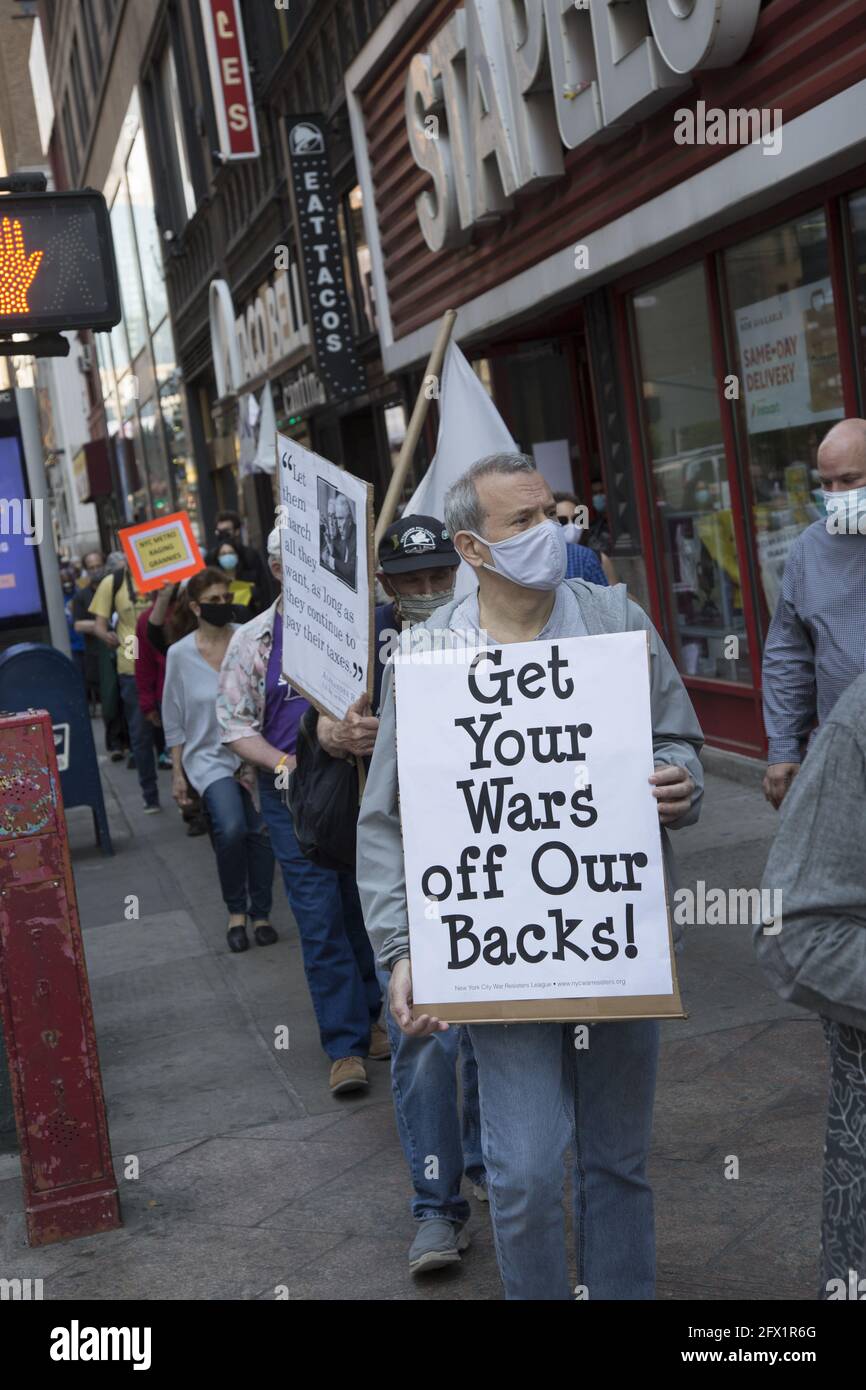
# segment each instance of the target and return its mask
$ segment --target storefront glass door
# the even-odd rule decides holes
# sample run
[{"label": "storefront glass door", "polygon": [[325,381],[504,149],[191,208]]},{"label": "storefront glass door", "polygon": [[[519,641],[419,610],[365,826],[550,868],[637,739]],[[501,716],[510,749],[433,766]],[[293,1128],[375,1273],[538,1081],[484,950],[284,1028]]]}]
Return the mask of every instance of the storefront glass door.
[{"label": "storefront glass door", "polygon": [[672,621],[671,650],[683,674],[750,685],[752,679],[745,619],[741,566],[736,542],[728,465],[725,451],[703,263],[699,263],[667,279],[645,287],[632,296],[646,437],[654,485],[655,531],[664,561]]},{"label": "storefront glass door", "polygon": [[791,545],[800,532],[823,514],[817,465],[817,449],[828,429],[845,415],[826,216],[821,208],[726,250],[723,257],[740,390],[739,411],[751,485],[756,549],[764,598],[769,616],[775,611],[785,563]]}]

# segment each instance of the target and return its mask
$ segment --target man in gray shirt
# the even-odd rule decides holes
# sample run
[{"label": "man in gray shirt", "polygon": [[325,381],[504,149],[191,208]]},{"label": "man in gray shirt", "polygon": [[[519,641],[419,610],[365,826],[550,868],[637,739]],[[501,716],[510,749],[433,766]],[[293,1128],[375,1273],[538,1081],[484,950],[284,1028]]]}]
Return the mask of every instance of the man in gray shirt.
[{"label": "man in gray shirt", "polygon": [[[571,1300],[562,1207],[563,1157],[576,1143],[575,1218],[579,1282],[593,1299],[645,1299],[654,1297],[655,1261],[652,1194],[646,1177],[659,1037],[657,1020],[594,1024],[590,1048],[576,1051],[570,1025],[546,1023],[468,1025],[478,1064],[484,1158],[501,1275],[508,1299]],[[551,490],[531,459],[521,455],[497,455],[481,460],[449,491],[445,521],[456,546],[478,576],[478,593],[440,608],[426,624],[432,630],[482,630],[489,645],[634,630],[647,632],[650,652],[654,763],[652,792],[663,828],[696,821],[703,782],[699,756],[702,734],[674,664],[644,612],[628,599],[623,585],[605,589],[579,580],[564,582],[567,556]],[[358,880],[367,926],[382,969],[390,970],[390,1009],[404,1033],[424,1037],[449,1026],[432,1016],[412,1017],[412,984],[402,843],[398,805],[393,670],[387,667],[383,683],[379,730],[358,825]],[[431,750],[440,731],[431,729]]]},{"label": "man in gray shirt", "polygon": [[843,690],[866,669],[866,420],[848,418],[832,428],[818,450],[818,465],[829,515],[808,527],[793,543],[786,562],[780,597],[768,634],[763,663],[763,698],[765,727],[769,743],[768,767],[764,782],[765,797],[778,809],[800,767],[806,742],[816,721],[823,724]]},{"label": "man in gray shirt", "polygon": [[825,1155],[820,1299],[862,1299],[866,1294],[866,675],[851,684],[820,730],[784,806],[779,831],[765,870],[764,885],[781,904],[781,913],[769,930],[763,925],[754,933],[758,958],[773,988],[785,999],[820,1013],[830,1051],[831,1074]]}]

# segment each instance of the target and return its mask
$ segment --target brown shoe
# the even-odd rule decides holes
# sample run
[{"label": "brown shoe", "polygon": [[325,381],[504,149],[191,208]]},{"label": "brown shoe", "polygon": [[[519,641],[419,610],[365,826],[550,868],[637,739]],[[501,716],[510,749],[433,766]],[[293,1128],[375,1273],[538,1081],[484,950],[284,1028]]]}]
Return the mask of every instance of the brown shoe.
[{"label": "brown shoe", "polygon": [[333,1063],[330,1073],[330,1090],[333,1095],[359,1090],[367,1090],[369,1083],[362,1058],[350,1056],[338,1060]]},{"label": "brown shoe", "polygon": [[368,1060],[386,1060],[390,1058],[391,1052],[390,1043],[386,1029],[379,1022],[372,1024]]}]

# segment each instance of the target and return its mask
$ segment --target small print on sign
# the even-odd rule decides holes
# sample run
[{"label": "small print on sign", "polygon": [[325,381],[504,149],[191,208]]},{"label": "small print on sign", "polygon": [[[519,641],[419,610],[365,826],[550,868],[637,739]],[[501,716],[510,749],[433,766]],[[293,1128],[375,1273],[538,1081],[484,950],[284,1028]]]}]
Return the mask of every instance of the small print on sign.
[{"label": "small print on sign", "polygon": [[142,593],[159,588],[168,581],[179,582],[204,569],[204,562],[192,531],[188,513],[179,512],[120,531],[119,536],[136,588]]},{"label": "small print on sign", "polygon": [[512,645],[467,653],[463,661],[444,663],[429,652],[395,657],[398,766],[414,998],[445,1005],[586,998],[603,999],[674,995],[658,810],[648,783],[653,761],[646,633],[638,632]]}]

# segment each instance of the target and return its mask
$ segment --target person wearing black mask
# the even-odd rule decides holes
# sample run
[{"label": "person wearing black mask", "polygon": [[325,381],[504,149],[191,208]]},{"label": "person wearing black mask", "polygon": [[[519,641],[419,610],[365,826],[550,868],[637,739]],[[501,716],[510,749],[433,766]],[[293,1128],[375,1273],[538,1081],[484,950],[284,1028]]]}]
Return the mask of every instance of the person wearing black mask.
[{"label": "person wearing black mask", "polygon": [[229,949],[236,953],[249,949],[245,926],[249,915],[258,945],[274,944],[278,935],[268,921],[271,908],[274,859],[265,825],[251,795],[251,770],[221,740],[216,714],[219,670],[235,628],[228,578],[219,570],[207,568],[191,578],[180,600],[181,612],[174,624],[177,631],[189,630],[168,648],[162,704],[162,718],[166,744],[171,751],[173,766],[172,793],[181,810],[190,802],[187,780],[201,798],[212,828],[212,840],[223,897],[229,916],[227,934]]},{"label": "person wearing black mask", "polygon": [[235,581],[247,581],[252,584],[254,597],[250,607],[250,615],[256,616],[270,606],[276,596],[276,590],[269,572],[262,557],[257,550],[244,544],[242,540],[240,516],[235,511],[223,511],[218,514],[214,538],[215,549],[210,552],[215,566],[219,563],[217,558],[222,541],[232,542],[238,554],[238,565],[228,577]]}]

